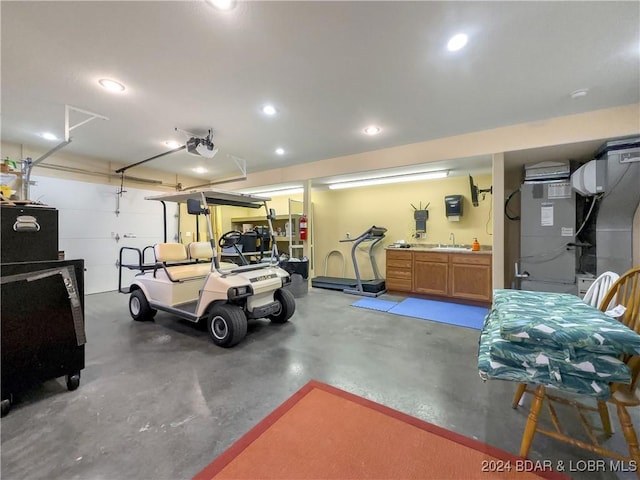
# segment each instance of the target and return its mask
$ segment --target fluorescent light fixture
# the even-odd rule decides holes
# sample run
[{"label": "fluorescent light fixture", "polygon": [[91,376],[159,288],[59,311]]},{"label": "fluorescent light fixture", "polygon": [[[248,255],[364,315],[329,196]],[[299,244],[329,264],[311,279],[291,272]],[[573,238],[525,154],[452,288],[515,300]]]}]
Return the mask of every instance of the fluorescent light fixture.
[{"label": "fluorescent light fixture", "polygon": [[275,151],[276,154],[279,155],[284,155],[285,153],[284,149],[282,148],[277,148]]},{"label": "fluorescent light fixture", "polygon": [[388,176],[354,181],[341,182],[329,184],[329,189],[333,190],[369,186],[417,181],[444,178],[448,176],[449,172],[448,170],[443,170],[441,171],[436,171],[413,174]]},{"label": "fluorescent light fixture", "polygon": [[291,188],[276,190],[269,191],[251,192],[250,194],[254,195],[270,197],[278,196],[283,195],[290,195],[299,194],[304,192],[304,188],[300,187],[294,187],[296,188]]},{"label": "fluorescent light fixture", "polygon": [[236,1],[234,0],[206,0],[209,4],[216,8],[220,10],[229,10],[233,9],[236,5]]},{"label": "fluorescent light fixture", "polygon": [[262,112],[267,115],[272,116],[276,114],[277,112],[276,108],[272,105],[269,105],[269,104],[262,107]]},{"label": "fluorescent light fixture", "polygon": [[457,34],[450,39],[447,45],[448,51],[456,51],[462,49],[467,43],[468,39],[467,35],[463,34]]},{"label": "fluorescent light fixture", "polygon": [[381,131],[381,127],[373,125],[367,127],[363,130],[365,134],[371,136],[379,134]]},{"label": "fluorescent light fixture", "polygon": [[208,170],[206,168],[202,167],[197,167],[192,169],[195,172],[201,174],[206,173]]},{"label": "fluorescent light fixture", "polygon": [[122,84],[116,81],[109,79],[101,79],[98,83],[104,88],[110,91],[115,92],[121,92],[125,90],[125,86]]},{"label": "fluorescent light fixture", "polygon": [[40,135],[44,138],[44,139],[53,141],[54,140],[58,140],[58,138],[57,136],[53,134],[48,132],[45,132]]},{"label": "fluorescent light fixture", "polygon": [[169,140],[171,141],[166,141],[165,144],[170,148],[174,149],[179,147],[183,145],[178,142],[173,140]]}]

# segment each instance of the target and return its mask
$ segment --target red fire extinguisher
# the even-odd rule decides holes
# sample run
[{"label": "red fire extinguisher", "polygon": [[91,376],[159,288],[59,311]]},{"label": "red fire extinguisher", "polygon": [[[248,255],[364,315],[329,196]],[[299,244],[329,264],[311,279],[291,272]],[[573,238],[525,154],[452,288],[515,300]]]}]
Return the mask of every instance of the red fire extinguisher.
[{"label": "red fire extinguisher", "polygon": [[302,240],[306,240],[307,238],[308,227],[307,226],[307,219],[305,215],[302,215],[300,219],[300,239]]}]

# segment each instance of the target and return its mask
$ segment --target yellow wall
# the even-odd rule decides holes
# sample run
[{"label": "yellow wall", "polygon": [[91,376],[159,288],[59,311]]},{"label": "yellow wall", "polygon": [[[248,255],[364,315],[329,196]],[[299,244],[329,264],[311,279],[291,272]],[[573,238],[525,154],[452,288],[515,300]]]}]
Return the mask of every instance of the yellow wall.
[{"label": "yellow wall", "polygon": [[[447,244],[452,232],[457,244],[471,244],[476,237],[481,245],[492,246],[490,210],[492,205],[492,196],[487,194],[477,208],[471,205],[468,176],[461,176],[444,179],[338,190],[312,192],[314,219],[315,275],[324,275],[324,259],[331,250],[340,250],[345,257],[347,277],[354,277],[351,259],[351,243],[340,243],[348,231],[353,239],[373,225],[387,228],[386,238],[374,249],[379,271],[384,277],[385,265],[385,253],[383,247],[400,239],[417,244]],[[412,203],[418,207],[421,201],[423,206],[430,202],[426,239],[411,238],[415,232]],[[463,194],[463,215],[458,222],[449,221],[445,214],[444,197],[450,194]],[[365,244],[361,244],[358,260],[363,279],[373,278]],[[474,182],[482,189],[491,187],[491,175],[474,175]],[[328,276],[341,276],[341,265],[333,258],[329,261]]]}]

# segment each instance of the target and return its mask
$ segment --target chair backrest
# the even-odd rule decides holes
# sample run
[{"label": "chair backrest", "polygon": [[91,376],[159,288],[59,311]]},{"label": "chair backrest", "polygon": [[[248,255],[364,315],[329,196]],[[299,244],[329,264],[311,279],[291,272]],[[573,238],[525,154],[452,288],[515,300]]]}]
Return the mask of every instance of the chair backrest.
[{"label": "chair backrest", "polygon": [[213,250],[211,244],[208,242],[193,242],[188,245],[189,257],[192,259],[198,260],[211,259],[213,256]]},{"label": "chair backrest", "polygon": [[[600,310],[606,310],[610,303],[615,299],[614,305],[623,305],[626,309],[625,314],[617,319],[623,323],[628,327],[638,333],[640,333],[640,267],[634,267],[625,273],[617,279],[603,299],[600,306]],[[623,386],[633,393],[640,378],[640,355],[626,355],[623,360],[628,365],[631,370],[632,376],[632,384]]]},{"label": "chair backrest", "polygon": [[159,243],[154,246],[154,250],[156,261],[161,262],[168,262],[187,261],[187,254],[186,249],[184,245],[180,243]]},{"label": "chair backrest", "polygon": [[599,276],[591,285],[587,291],[583,299],[584,302],[596,308],[599,308],[602,301],[615,281],[619,278],[619,274],[608,271]]}]

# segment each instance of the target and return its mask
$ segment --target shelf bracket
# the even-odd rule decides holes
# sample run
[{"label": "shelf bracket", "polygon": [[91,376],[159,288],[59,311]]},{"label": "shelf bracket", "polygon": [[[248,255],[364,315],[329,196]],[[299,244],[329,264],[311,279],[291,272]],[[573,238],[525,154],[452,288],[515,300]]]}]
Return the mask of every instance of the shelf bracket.
[{"label": "shelf bracket", "polygon": [[[24,181],[22,187],[23,199],[28,201],[30,193],[29,190],[31,173],[32,169],[47,158],[68,145],[72,140],[70,136],[70,131],[95,119],[109,120],[108,118],[102,115],[68,105],[65,105],[65,112],[64,129],[65,131],[64,140],[56,146],[38,158],[34,161],[30,158],[25,159],[22,169],[23,172],[26,176],[26,181]],[[85,115],[89,117],[73,125],[70,125],[70,112],[72,111]]]}]

